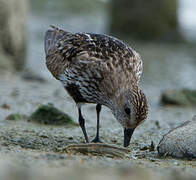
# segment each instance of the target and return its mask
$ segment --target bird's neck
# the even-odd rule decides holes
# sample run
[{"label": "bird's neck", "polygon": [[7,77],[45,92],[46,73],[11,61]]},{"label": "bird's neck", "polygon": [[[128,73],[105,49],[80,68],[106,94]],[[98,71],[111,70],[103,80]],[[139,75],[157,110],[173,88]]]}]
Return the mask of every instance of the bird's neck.
[{"label": "bird's neck", "polygon": [[[121,112],[123,111],[126,100],[126,96],[125,92],[122,92],[118,94],[112,98],[108,107],[110,108],[113,114],[119,122],[120,118],[121,120],[121,118],[117,116],[120,116]],[[120,123],[122,123],[121,121]]]}]

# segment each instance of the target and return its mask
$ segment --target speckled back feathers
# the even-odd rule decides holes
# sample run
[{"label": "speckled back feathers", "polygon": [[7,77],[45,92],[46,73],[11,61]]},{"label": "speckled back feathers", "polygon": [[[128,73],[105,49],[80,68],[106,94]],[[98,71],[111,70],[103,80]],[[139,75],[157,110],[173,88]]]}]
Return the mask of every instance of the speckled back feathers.
[{"label": "speckled back feathers", "polygon": [[115,38],[105,35],[89,33],[75,33],[75,34],[67,32],[53,26],[53,30],[47,30],[45,39],[46,65],[55,78],[62,82],[69,93],[77,103],[81,102],[98,103],[111,107],[113,102],[113,99],[124,91],[138,89],[140,77],[142,72],[142,62],[138,53],[121,41]]}]

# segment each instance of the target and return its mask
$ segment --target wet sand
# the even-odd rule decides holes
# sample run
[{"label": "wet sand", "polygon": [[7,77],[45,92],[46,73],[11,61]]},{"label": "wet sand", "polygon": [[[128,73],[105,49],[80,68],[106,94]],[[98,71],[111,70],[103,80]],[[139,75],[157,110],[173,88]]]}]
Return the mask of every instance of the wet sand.
[{"label": "wet sand", "polygon": [[[29,177],[34,177],[34,172],[38,172],[40,178],[44,179],[44,173],[48,178],[52,173],[58,180],[65,175],[70,177],[77,176],[76,169],[83,172],[83,177],[88,179],[99,176],[115,176],[117,179],[133,175],[138,179],[148,174],[149,179],[159,176],[160,177],[172,178],[182,174],[189,177],[196,174],[196,161],[180,160],[169,158],[162,158],[158,157],[156,147],[163,134],[167,132],[173,127],[187,119],[187,114],[193,113],[193,109],[189,108],[162,107],[156,104],[156,99],[155,101],[147,90],[146,92],[150,100],[150,113],[148,118],[136,131],[129,147],[130,153],[126,158],[114,157],[108,157],[104,155],[100,155],[68,154],[62,151],[67,145],[83,143],[84,141],[80,127],[73,127],[67,128],[63,126],[41,125],[23,120],[14,121],[5,119],[10,113],[19,113],[29,115],[41,104],[53,103],[56,107],[72,116],[77,123],[77,110],[73,101],[67,94],[58,82],[51,80],[45,83],[33,82],[27,82],[17,77],[8,76],[6,77],[0,76],[0,82],[1,86],[0,91],[0,106],[6,103],[10,108],[0,107],[0,154],[1,160],[0,165],[0,169],[5,168],[7,173],[11,171],[12,167],[23,174],[22,172],[28,173]],[[106,143],[120,147],[123,145],[123,130],[114,118],[109,109],[103,108],[101,115],[101,132],[100,130],[101,139]],[[95,105],[87,105],[83,107],[87,130],[91,140],[95,136],[96,120]],[[155,145],[155,151],[150,151],[149,148],[152,140]]]}]

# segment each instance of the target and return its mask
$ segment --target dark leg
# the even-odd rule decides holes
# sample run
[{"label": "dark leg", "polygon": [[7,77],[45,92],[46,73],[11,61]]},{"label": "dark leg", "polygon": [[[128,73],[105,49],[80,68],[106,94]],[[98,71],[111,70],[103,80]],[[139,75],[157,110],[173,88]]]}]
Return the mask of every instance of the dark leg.
[{"label": "dark leg", "polygon": [[101,143],[100,139],[99,138],[99,118],[100,120],[99,116],[100,118],[101,104],[97,104],[96,108],[97,116],[97,130],[96,137],[91,141],[95,143],[100,142]]},{"label": "dark leg", "polygon": [[88,137],[85,127],[85,120],[82,115],[81,111],[81,107],[78,107],[79,117],[79,124],[83,132],[85,139],[86,143],[89,143]]}]

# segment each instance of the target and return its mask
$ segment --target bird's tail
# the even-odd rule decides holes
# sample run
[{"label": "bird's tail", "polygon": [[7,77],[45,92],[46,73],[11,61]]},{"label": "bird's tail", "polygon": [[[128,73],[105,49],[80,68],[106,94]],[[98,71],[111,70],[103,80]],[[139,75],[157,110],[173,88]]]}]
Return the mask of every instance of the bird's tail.
[{"label": "bird's tail", "polygon": [[49,27],[52,27],[52,29],[47,30],[45,34],[44,42],[44,46],[46,55],[50,55],[56,48],[56,42],[60,39],[69,32],[63,31],[65,30],[59,29],[59,28],[52,25]]}]

